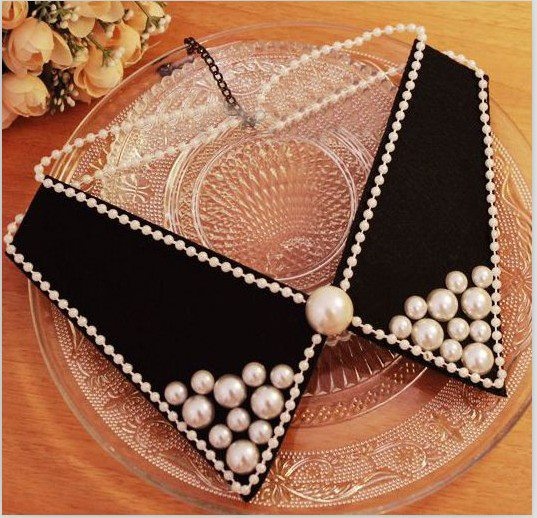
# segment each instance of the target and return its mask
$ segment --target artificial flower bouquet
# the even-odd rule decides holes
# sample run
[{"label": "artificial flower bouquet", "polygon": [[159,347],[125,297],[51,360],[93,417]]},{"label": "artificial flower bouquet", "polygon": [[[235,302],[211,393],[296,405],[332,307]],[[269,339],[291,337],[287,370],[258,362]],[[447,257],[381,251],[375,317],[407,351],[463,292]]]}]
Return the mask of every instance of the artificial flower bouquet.
[{"label": "artificial flower bouquet", "polygon": [[164,32],[169,25],[171,17],[165,13],[165,3],[150,1],[67,1],[2,1],[2,48],[3,52],[2,73],[2,127],[6,128],[19,116],[38,116],[48,112],[61,112],[80,101],[88,102],[93,98],[102,97],[122,80],[125,69],[140,60],[152,35]]}]

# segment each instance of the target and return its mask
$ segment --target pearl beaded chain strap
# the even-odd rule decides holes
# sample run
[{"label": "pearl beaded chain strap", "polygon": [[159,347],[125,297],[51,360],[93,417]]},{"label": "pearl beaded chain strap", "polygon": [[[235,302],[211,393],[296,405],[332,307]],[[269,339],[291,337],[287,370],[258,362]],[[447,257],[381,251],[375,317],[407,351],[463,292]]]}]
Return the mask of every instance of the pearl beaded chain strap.
[{"label": "pearl beaded chain strap", "polygon": [[[254,362],[244,366],[241,378],[227,374],[215,381],[211,373],[204,370],[194,373],[191,382],[195,395],[188,398],[188,389],[181,381],[170,381],[163,397],[148,384],[83,315],[58,293],[13,245],[13,239],[24,215],[17,215],[4,238],[7,252],[58,306],[77,322],[150,399],[205,456],[231,485],[233,491],[248,496],[260,479],[279,444],[301,392],[300,387],[323,335],[338,334],[351,326],[421,358],[486,388],[502,388],[506,374],[503,365],[499,312],[500,280],[497,210],[495,206],[492,142],[492,132],[489,124],[487,83],[482,70],[473,63],[448,51],[447,56],[473,69],[479,85],[479,106],[484,135],[486,172],[491,234],[492,270],[478,265],[471,276],[476,287],[467,290],[467,278],[459,272],[449,272],[446,280],[447,288],[434,290],[427,301],[409,298],[405,307],[406,316],[396,315],[390,324],[390,333],[375,328],[354,314],[352,301],[347,294],[386,175],[417,81],[427,37],[424,28],[411,24],[377,28],[354,39],[323,46],[291,62],[262,87],[255,112],[256,125],[270,131],[279,131],[336,103],[376,82],[398,73],[400,69],[392,68],[363,79],[281,119],[266,114],[262,108],[268,94],[281,78],[306,63],[334,51],[359,46],[373,37],[405,31],[415,32],[418,39],[400,104],[374,181],[352,250],[339,285],[319,288],[306,299],[302,293],[255,275],[185,243],[175,236],[138,221],[77,189],[96,180],[128,168],[187,151],[208,143],[241,124],[237,118],[229,118],[201,133],[189,141],[143,156],[138,160],[116,166],[108,164],[93,175],[85,175],[70,187],[45,176],[45,167],[89,143],[132,129],[133,123],[127,122],[86,135],[43,158],[34,168],[36,180],[46,187],[86,205],[106,217],[176,249],[187,256],[232,275],[247,284],[305,305],[306,316],[315,332],[296,371],[284,364],[270,371],[271,386],[263,385],[266,375],[264,366]],[[465,324],[452,319],[453,294],[460,294],[462,305],[474,319],[468,330],[473,338],[487,341],[489,333],[494,341],[495,362],[498,368],[496,380],[486,377],[482,350],[473,346],[463,359],[464,366],[458,367],[460,342],[465,338]],[[232,408],[226,424],[214,424],[209,435],[210,445],[216,449],[226,449],[226,466],[195,430],[213,423],[214,412],[205,395],[211,393],[222,407]],[[441,344],[431,344],[431,332],[439,334],[436,320],[445,321],[447,316],[452,328],[449,334],[454,338],[443,342],[440,356],[431,352]],[[235,403],[245,401],[244,385],[255,388],[252,398],[252,409],[260,419],[252,423]],[[494,290],[491,297],[492,331],[483,326],[483,290],[489,286]],[[232,432],[248,430],[249,440],[232,441]],[[137,119],[134,124],[140,127],[156,121],[156,115]],[[250,474],[246,485],[235,479],[235,474]],[[279,424],[272,429],[267,420],[279,416]],[[183,420],[170,406],[182,405]],[[164,117],[172,121],[181,111],[176,109]],[[279,390],[289,389],[289,398],[284,402]],[[256,445],[267,445],[260,457]],[[423,319],[428,308],[434,319]],[[411,344],[407,339],[411,333],[415,343]],[[233,402],[225,397],[235,393]]]}]

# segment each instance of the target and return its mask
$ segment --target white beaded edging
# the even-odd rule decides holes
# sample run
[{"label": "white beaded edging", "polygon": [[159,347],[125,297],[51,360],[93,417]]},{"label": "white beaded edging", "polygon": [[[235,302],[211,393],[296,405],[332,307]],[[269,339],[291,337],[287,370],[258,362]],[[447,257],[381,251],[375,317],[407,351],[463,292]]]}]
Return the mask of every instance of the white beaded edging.
[{"label": "white beaded edging", "polygon": [[320,334],[313,334],[311,338],[311,345],[304,350],[304,359],[298,363],[298,372],[294,373],[293,384],[289,391],[289,397],[285,403],[285,410],[281,412],[279,424],[275,427],[266,447],[261,453],[261,461],[256,465],[255,472],[250,475],[248,484],[243,485],[236,481],[234,473],[230,470],[225,468],[224,462],[216,459],[216,452],[207,446],[207,441],[198,438],[196,430],[189,428],[186,423],[179,418],[179,414],[174,410],[170,410],[170,406],[158,391],[153,391],[150,384],[144,380],[142,374],[135,372],[134,366],[126,361],[123,355],[116,353],[113,345],[107,343],[106,338],[98,333],[97,327],[91,324],[88,319],[79,313],[78,309],[69,306],[69,302],[45,280],[40,272],[34,269],[34,265],[18,252],[12,242],[19,225],[25,217],[20,213],[8,226],[4,241],[6,245],[6,253],[12,256],[15,263],[19,264],[22,268],[58,308],[65,311],[71,319],[76,319],[77,325],[83,328],[97,346],[101,347],[104,353],[112,358],[113,362],[120,367],[125,374],[129,375],[133,383],[139,386],[142,392],[148,394],[150,401],[156,405],[188,440],[194,443],[197,449],[204,452],[206,459],[212,463],[215,469],[221,473],[226,481],[230,483],[231,491],[243,495],[249,495],[253,486],[260,482],[259,476],[267,471],[266,465],[273,457],[272,451],[279,447],[281,437],[285,434],[285,425],[291,421],[291,413],[296,407],[295,401],[301,394],[300,386],[304,381],[304,374],[310,367],[309,359],[315,355],[315,348],[324,340]]},{"label": "white beaded edging", "polygon": [[358,264],[357,256],[362,252],[362,244],[365,240],[367,230],[370,228],[369,222],[373,217],[373,210],[378,204],[377,198],[381,195],[381,187],[385,182],[384,176],[388,173],[389,167],[388,165],[392,159],[391,155],[395,150],[395,144],[399,137],[398,134],[402,127],[402,122],[409,107],[409,102],[412,97],[412,91],[416,86],[415,81],[418,77],[418,71],[421,67],[421,62],[427,37],[424,29],[421,27],[416,29],[417,35],[416,51],[414,53],[414,59],[411,65],[411,70],[408,75],[408,80],[405,84],[405,89],[402,94],[402,100],[399,104],[399,108],[395,115],[395,120],[392,124],[392,131],[388,134],[389,141],[385,146],[385,152],[382,156],[382,163],[378,166],[377,174],[374,179],[375,186],[371,189],[369,197],[367,201],[367,209],[363,212],[361,221],[359,224],[359,231],[354,236],[355,242],[351,248],[351,255],[346,259],[347,266],[343,272],[343,279],[339,284],[340,288],[346,291],[350,288],[350,280],[354,274],[353,269]]},{"label": "white beaded edging", "polygon": [[161,241],[168,246],[172,246],[177,250],[183,252],[189,257],[194,257],[213,268],[220,268],[222,272],[232,274],[235,278],[243,280],[246,284],[254,286],[260,289],[266,289],[275,294],[279,293],[285,298],[290,298],[297,304],[304,304],[306,300],[303,294],[294,290],[288,286],[283,286],[277,281],[270,282],[264,277],[260,276],[256,277],[253,273],[245,273],[242,267],[238,266],[233,267],[228,261],[221,261],[218,257],[209,255],[206,251],[200,251],[194,246],[186,244],[182,239],[177,239],[173,234],[166,234],[148,224],[142,225],[137,219],[133,219],[127,214],[118,212],[116,208],[110,208],[107,204],[96,199],[82,191],[76,192],[73,187],[67,187],[62,183],[47,176],[42,183],[43,187],[53,189],[56,193],[63,194],[68,198],[73,198],[78,202],[86,205],[90,208],[95,209],[100,215],[107,216],[112,220],[116,220],[120,224],[129,226],[132,231],[138,231],[147,236],[151,236],[156,241]]}]

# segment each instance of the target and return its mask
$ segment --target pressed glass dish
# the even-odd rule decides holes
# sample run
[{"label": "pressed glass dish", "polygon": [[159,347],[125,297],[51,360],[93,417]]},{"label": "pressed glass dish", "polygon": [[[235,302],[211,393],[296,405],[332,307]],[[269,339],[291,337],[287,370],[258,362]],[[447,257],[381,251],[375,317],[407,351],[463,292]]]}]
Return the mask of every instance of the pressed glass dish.
[{"label": "pressed glass dish", "polygon": [[[508,370],[508,398],[498,398],[447,378],[349,333],[326,346],[280,452],[263,487],[249,505],[241,501],[145,398],[43,297],[30,285],[29,295],[37,335],[50,372],[72,410],[100,444],[137,474],[177,497],[214,512],[262,513],[325,512],[382,512],[404,504],[441,487],[479,459],[508,431],[529,403],[531,392],[531,355],[530,192],[524,177],[530,173],[529,145],[497,104],[491,103],[497,167],[502,254],[502,307]],[[279,134],[239,128],[193,151],[115,174],[89,186],[94,194],[303,290],[309,290],[331,281],[394,97],[400,76],[385,80]],[[222,99],[202,61],[188,59],[183,48],[178,48],[142,68],[99,103],[73,133],[74,138],[122,120],[182,107],[184,115],[172,123],[140,128],[81,150],[57,164],[52,174],[67,182],[108,163],[116,164],[185,140],[227,116]],[[234,93],[247,110],[253,110],[260,84],[289,60],[316,45],[356,36],[361,30],[343,26],[306,24],[256,25],[214,35],[201,40],[210,48]],[[392,66],[404,66],[410,46],[384,37],[361,48],[334,53],[290,75],[268,94],[265,110],[282,116],[355,79]],[[205,347],[225,347],[226,336],[220,344],[206,344],[201,329],[198,342]]]}]

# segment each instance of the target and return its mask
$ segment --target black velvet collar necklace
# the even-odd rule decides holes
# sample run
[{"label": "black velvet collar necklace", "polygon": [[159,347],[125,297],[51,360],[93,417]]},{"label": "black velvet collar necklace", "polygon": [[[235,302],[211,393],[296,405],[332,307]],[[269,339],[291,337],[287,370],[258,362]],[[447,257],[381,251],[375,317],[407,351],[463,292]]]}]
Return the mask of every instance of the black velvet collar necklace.
[{"label": "black velvet collar necklace", "polygon": [[[246,500],[252,499],[266,475],[322,349],[323,333],[312,331],[304,314],[309,296],[119,208],[49,177],[37,193],[19,227],[9,234],[7,252],[16,265],[47,295],[81,332],[96,344],[190,441]],[[505,395],[498,299],[499,285],[494,249],[493,200],[486,194],[492,180],[487,175],[484,112],[478,98],[484,89],[473,71],[430,47],[424,48],[418,76],[409,101],[408,82],[413,82],[414,44],[333,284],[347,292],[354,307],[350,328],[383,346],[493,394]],[[378,175],[385,164],[390,173]]]}]

